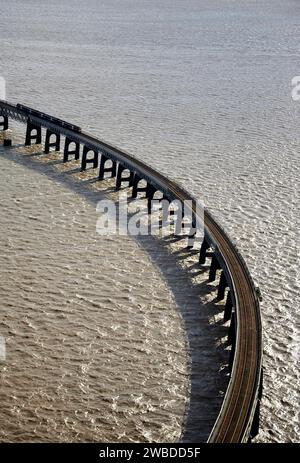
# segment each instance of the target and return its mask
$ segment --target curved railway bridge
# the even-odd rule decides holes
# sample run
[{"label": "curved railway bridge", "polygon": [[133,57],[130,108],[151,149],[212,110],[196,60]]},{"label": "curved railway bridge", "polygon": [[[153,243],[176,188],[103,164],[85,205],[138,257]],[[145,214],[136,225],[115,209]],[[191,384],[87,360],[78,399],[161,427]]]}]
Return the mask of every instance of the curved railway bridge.
[{"label": "curved railway bridge", "polygon": [[[207,210],[204,210],[204,237],[199,254],[199,265],[203,265],[210,258],[209,280],[214,282],[220,269],[217,299],[222,300],[227,296],[224,305],[224,321],[231,321],[227,339],[231,345],[230,364],[230,378],[221,409],[208,440],[211,443],[228,443],[249,442],[258,432],[260,403],[262,392],[262,333],[258,291],[254,284],[246,265],[240,253],[220,225]],[[136,197],[139,192],[144,192],[149,204],[156,191],[162,192],[163,197],[171,201],[176,200],[190,204],[191,213],[193,218],[191,233],[195,231],[198,210],[195,199],[183,188],[155,170],[129,154],[82,131],[80,127],[20,104],[14,105],[0,99],[0,128],[5,131],[9,126],[9,118],[27,124],[25,145],[42,144],[42,129],[46,129],[44,152],[59,151],[63,145],[63,161],[67,162],[70,158],[81,160],[81,170],[85,170],[88,164],[92,164],[92,168],[99,169],[99,181],[106,176],[115,177],[117,190],[125,181],[132,189],[132,196]],[[11,141],[7,135],[4,139],[4,146],[11,146]],[[144,181],[145,186],[141,186],[140,181]]]}]

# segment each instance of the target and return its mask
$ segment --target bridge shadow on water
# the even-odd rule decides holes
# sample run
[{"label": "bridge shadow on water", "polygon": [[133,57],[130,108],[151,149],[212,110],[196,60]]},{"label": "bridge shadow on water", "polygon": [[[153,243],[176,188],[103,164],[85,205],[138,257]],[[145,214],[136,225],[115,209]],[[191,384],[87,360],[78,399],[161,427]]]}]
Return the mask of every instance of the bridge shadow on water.
[{"label": "bridge shadow on water", "polygon": [[[181,441],[186,442],[205,442],[208,437],[219,412],[229,378],[227,340],[228,326],[223,323],[224,302],[220,303],[216,301],[216,283],[208,282],[208,265],[200,266],[198,262],[198,253],[186,248],[186,239],[179,240],[170,234],[162,237],[149,235],[133,237],[149,256],[172,292],[177,309],[180,314],[186,334],[189,361],[190,383],[189,399],[183,423]],[[76,177],[80,172],[80,161],[62,164],[62,154],[59,158],[57,152],[46,155],[39,151],[34,152],[26,151],[23,145],[16,145],[12,148],[0,149],[0,156],[14,163],[19,164],[28,169],[36,171],[61,184],[82,197],[95,206],[102,199],[112,199],[115,190],[112,180],[97,181],[95,175],[96,169],[90,169]],[[95,189],[96,185],[103,185],[103,189]],[[181,290],[184,286],[188,289],[187,293]],[[63,166],[64,170],[59,170],[58,166]]]}]

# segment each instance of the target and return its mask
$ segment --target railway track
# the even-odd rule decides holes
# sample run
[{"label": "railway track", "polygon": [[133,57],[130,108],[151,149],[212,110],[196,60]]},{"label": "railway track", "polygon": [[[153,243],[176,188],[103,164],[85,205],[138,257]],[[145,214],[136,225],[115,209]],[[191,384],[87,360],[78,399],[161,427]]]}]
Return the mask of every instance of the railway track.
[{"label": "railway track", "polygon": [[[257,434],[258,430],[259,409],[262,389],[262,332],[259,300],[256,289],[247,267],[237,248],[220,225],[208,211],[204,209],[204,230],[203,255],[205,260],[206,253],[205,249],[211,248],[213,256],[211,266],[217,266],[224,274],[223,282],[230,292],[232,353],[232,363],[230,379],[220,412],[208,440],[211,443],[227,443],[246,442]],[[3,116],[3,128],[6,129],[10,118],[27,124],[27,130],[35,128],[46,128],[50,134],[64,137],[100,154],[123,168],[127,169],[141,180],[145,180],[155,190],[161,191],[165,197],[171,200],[177,199],[182,203],[189,201],[191,205],[191,212],[194,218],[203,221],[203,217],[197,217],[198,212],[196,199],[180,186],[130,154],[82,131],[79,127],[24,106],[0,101],[0,116]]]}]

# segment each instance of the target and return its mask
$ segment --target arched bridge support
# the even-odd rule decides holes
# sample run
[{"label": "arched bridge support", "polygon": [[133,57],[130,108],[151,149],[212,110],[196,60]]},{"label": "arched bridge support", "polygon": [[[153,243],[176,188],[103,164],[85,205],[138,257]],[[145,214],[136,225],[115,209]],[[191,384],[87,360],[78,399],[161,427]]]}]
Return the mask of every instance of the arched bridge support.
[{"label": "arched bridge support", "polygon": [[144,192],[145,194],[145,198],[147,198],[147,203],[148,211],[149,215],[151,213],[152,205],[152,201],[157,190],[156,188],[147,181],[146,182],[146,186],[140,187],[138,185],[140,181],[145,180],[136,174],[135,173],[132,183],[132,198],[135,199],[137,198],[139,192]]},{"label": "arched bridge support", "polygon": [[0,121],[0,129],[1,127],[3,132],[4,131],[8,129],[9,127],[9,121],[7,116],[0,116],[3,119],[1,120]]},{"label": "arched bridge support", "polygon": [[233,310],[231,317],[231,321],[228,334],[228,342],[231,346],[230,354],[229,359],[229,368],[231,372],[233,364],[236,348],[236,315],[234,311]]},{"label": "arched bridge support", "polygon": [[152,206],[152,201],[156,192],[157,191],[155,187],[154,187],[148,183],[147,184],[146,195],[147,201],[148,213],[151,214]]},{"label": "arched bridge support", "polygon": [[212,257],[210,269],[209,274],[209,282],[213,282],[214,281],[216,277],[216,273],[219,268],[220,270],[220,265],[218,261],[218,260],[214,254]]},{"label": "arched bridge support", "polygon": [[32,123],[30,119],[27,120],[27,125],[25,142],[25,146],[31,146],[33,142],[33,144],[41,144],[42,142],[42,130],[41,126]]},{"label": "arched bridge support", "polygon": [[[81,171],[85,171],[87,167],[87,164],[93,164],[93,168],[97,168],[98,167],[98,163],[99,155],[98,151],[88,148],[90,147],[84,146],[83,150],[81,167]],[[88,157],[89,152],[90,153],[93,153],[93,157]]]},{"label": "arched bridge support", "polygon": [[205,265],[207,254],[208,256],[208,252],[207,252],[210,247],[209,243],[208,242],[204,236],[204,238],[201,247],[199,257],[199,264],[203,265],[204,263]]},{"label": "arched bridge support", "polygon": [[236,320],[235,315],[236,315],[234,311],[232,311],[231,317],[231,321],[228,333],[228,343],[234,345],[236,340]]},{"label": "arched bridge support", "polygon": [[[101,157],[99,173],[99,180],[103,180],[106,172],[111,174],[110,176],[111,178],[116,177],[117,164],[116,161],[110,159],[106,156],[103,154],[102,153]],[[106,168],[106,164],[108,161],[112,163],[111,166],[107,167]]]},{"label": "arched bridge support", "polygon": [[231,293],[230,289],[227,294],[226,302],[224,312],[224,322],[226,322],[230,320],[231,318],[233,306]]},{"label": "arched bridge support", "polygon": [[[68,162],[69,160],[69,156],[74,156],[76,161],[80,159],[80,143],[78,142],[76,142],[67,137],[65,139],[64,151],[63,162]],[[72,144],[76,146],[73,148],[72,149]]]},{"label": "arched bridge support", "polygon": [[197,234],[197,219],[193,211],[192,216],[192,218],[189,231],[187,238],[187,249],[188,249],[192,250],[194,246]]},{"label": "arched bridge support", "polygon": [[[132,185],[132,198],[136,199],[139,192],[144,192],[146,197],[148,197],[148,193],[150,190],[151,185],[147,182],[146,186],[141,187],[138,186],[139,182],[143,180],[139,175],[135,174]],[[154,194],[153,195],[154,197]]]},{"label": "arched bridge support", "polygon": [[[45,141],[45,148],[44,152],[45,154],[49,154],[51,150],[51,148],[53,148],[55,149],[51,151],[59,151],[60,149],[60,134],[55,133],[48,129],[47,129]],[[55,137],[55,141],[51,142],[51,138],[52,138]]]},{"label": "arched bridge support", "polygon": [[129,187],[131,187],[133,183],[134,176],[134,172],[130,171],[129,174],[130,175],[124,176],[123,173],[126,169],[126,167],[121,164],[119,164],[117,173],[116,184],[116,190],[118,190],[121,188],[122,184],[123,183],[127,183]]},{"label": "arched bridge support", "polygon": [[217,297],[217,301],[219,301],[223,300],[225,295],[225,291],[228,286],[227,280],[224,271],[221,272],[221,274],[218,289]]},{"label": "arched bridge support", "polygon": [[257,436],[259,432],[260,412],[261,403],[263,391],[263,368],[261,369],[260,382],[257,401],[257,402],[251,427],[249,441],[250,441]]}]

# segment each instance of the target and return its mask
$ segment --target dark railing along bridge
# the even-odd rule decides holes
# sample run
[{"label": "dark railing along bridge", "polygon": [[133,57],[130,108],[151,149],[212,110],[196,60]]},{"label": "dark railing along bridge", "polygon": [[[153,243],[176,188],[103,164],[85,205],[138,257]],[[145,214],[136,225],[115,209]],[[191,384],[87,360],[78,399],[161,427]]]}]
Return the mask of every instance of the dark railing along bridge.
[{"label": "dark railing along bridge", "polygon": [[[199,254],[199,265],[203,265],[210,257],[209,281],[215,281],[217,273],[221,269],[217,298],[222,301],[225,297],[225,290],[228,288],[224,309],[224,321],[230,321],[228,339],[231,346],[230,365],[231,375],[221,409],[207,442],[247,442],[258,434],[260,401],[262,393],[262,332],[258,290],[255,286],[243,258],[224,230],[206,209],[204,215],[204,237]],[[117,190],[124,182],[132,188],[132,197],[136,197],[139,191],[144,193],[150,205],[156,191],[162,192],[163,197],[171,201],[178,200],[182,203],[190,204],[190,212],[196,224],[197,214],[196,200],[184,189],[166,177],[129,154],[117,148],[83,132],[80,127],[19,104],[16,105],[0,100],[0,127],[7,131],[10,118],[27,124],[25,145],[42,144],[42,128],[46,129],[44,152],[59,151],[63,143],[63,161],[67,162],[71,158],[81,160],[81,171],[86,170],[88,164],[100,170],[98,176],[100,181],[107,174],[116,179]],[[11,146],[11,141],[7,136],[4,140],[4,146]],[[146,182],[146,186],[140,186],[141,181]],[[83,153],[80,157],[81,145]]]}]

